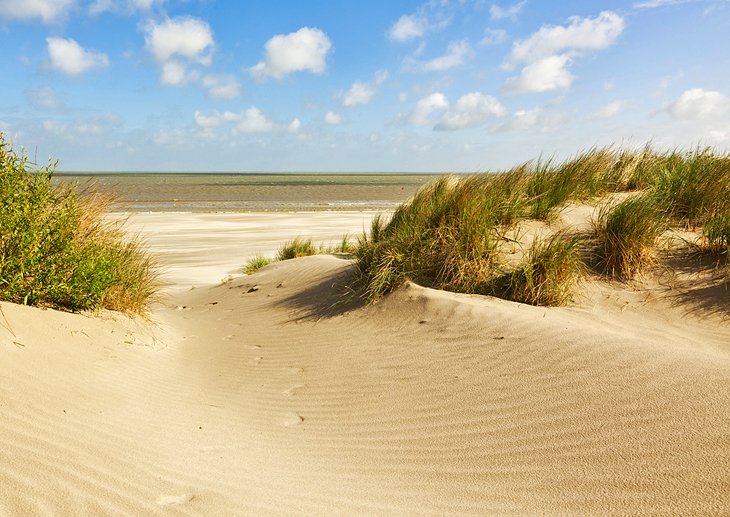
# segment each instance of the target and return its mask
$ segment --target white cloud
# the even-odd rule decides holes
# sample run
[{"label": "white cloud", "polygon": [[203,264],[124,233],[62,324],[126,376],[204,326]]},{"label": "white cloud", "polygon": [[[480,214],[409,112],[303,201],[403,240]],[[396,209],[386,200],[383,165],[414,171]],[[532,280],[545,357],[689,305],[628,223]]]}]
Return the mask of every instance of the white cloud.
[{"label": "white cloud", "polygon": [[139,11],[149,11],[156,5],[162,5],[166,0],[96,0],[89,5],[88,10],[89,14],[93,16],[106,12],[130,15]]},{"label": "white cloud", "polygon": [[498,20],[508,18],[514,21],[517,17],[522,11],[526,3],[526,0],[523,0],[519,2],[505,7],[501,7],[495,4],[490,7],[490,16],[492,20]]},{"label": "white cloud", "polygon": [[251,133],[259,133],[268,132],[272,130],[274,126],[259,109],[255,107],[252,107],[240,113],[236,127],[236,131],[240,133],[250,134]]},{"label": "white cloud", "polygon": [[56,70],[70,76],[77,76],[94,69],[104,68],[108,66],[109,62],[108,58],[105,54],[85,49],[74,40],[70,38],[68,39],[51,37],[46,39],[47,43],[47,48],[50,60],[49,64],[49,68]]},{"label": "white cloud", "polygon": [[196,125],[201,128],[206,129],[217,127],[225,120],[216,110],[208,114],[196,110],[194,114],[194,120]]},{"label": "white cloud", "polygon": [[63,109],[64,107],[63,103],[61,102],[53,89],[49,87],[40,87],[40,88],[25,90],[26,97],[31,104],[37,108],[56,110]]},{"label": "white cloud", "polygon": [[252,133],[262,133],[272,131],[275,127],[273,123],[269,121],[263,112],[257,108],[253,106],[238,113],[227,111],[222,114],[215,110],[208,113],[199,111],[195,111],[194,116],[194,123],[205,132],[209,132],[214,128],[218,127],[225,123],[235,123],[234,130],[237,133],[249,134]]},{"label": "white cloud", "polygon": [[419,100],[416,105],[405,117],[406,122],[412,125],[419,126],[424,126],[429,124],[429,116],[435,111],[448,108],[448,101],[444,94],[437,92],[429,95]]},{"label": "white cloud", "polygon": [[189,70],[186,64],[176,60],[171,60],[162,64],[161,70],[160,83],[164,85],[175,86],[181,86],[198,79],[199,75],[195,70]]},{"label": "white cloud", "polygon": [[111,113],[102,113],[86,118],[79,118],[69,121],[50,119],[43,121],[42,126],[44,130],[56,136],[71,140],[78,138],[85,138],[106,135],[122,125],[122,122],[118,115]]},{"label": "white cloud", "polygon": [[692,88],[684,92],[677,100],[666,107],[666,111],[675,119],[693,120],[706,119],[714,119],[722,117],[730,110],[730,98],[727,96],[717,91],[708,91],[701,88]]},{"label": "white cloud", "polygon": [[342,105],[345,107],[351,107],[368,104],[376,94],[378,89],[388,78],[388,72],[384,70],[376,72],[374,79],[367,83],[355,82],[344,96],[342,100]]},{"label": "white cloud", "polygon": [[591,114],[592,118],[610,118],[616,115],[624,109],[626,102],[622,100],[618,100],[610,103],[601,108],[593,113]]},{"label": "white cloud", "polygon": [[500,131],[523,130],[535,129],[544,132],[550,132],[556,130],[566,119],[565,115],[559,112],[546,110],[540,107],[536,107],[528,110],[519,110],[513,113],[512,118],[496,130]]},{"label": "white cloud", "polygon": [[388,33],[390,38],[395,41],[404,42],[424,35],[428,28],[428,22],[425,17],[417,15],[402,15],[394,25],[390,29]]},{"label": "white cloud", "polygon": [[338,125],[342,123],[342,119],[341,115],[330,111],[325,114],[324,118],[324,122],[329,125]]},{"label": "white cloud", "polygon": [[570,59],[568,55],[564,54],[545,57],[524,67],[521,72],[520,76],[509,78],[505,83],[504,88],[504,92],[508,94],[516,94],[530,92],[542,92],[559,89],[568,89],[572,83],[573,77],[567,69]]},{"label": "white cloud", "polygon": [[173,58],[184,59],[206,65],[211,63],[211,55],[214,45],[213,35],[210,27],[205,21],[191,17],[185,16],[165,20],[159,24],[152,22],[145,27],[145,41],[148,48],[158,62],[165,62]]},{"label": "white cloud", "polygon": [[507,31],[500,29],[485,29],[484,36],[480,42],[480,45],[497,45],[503,43],[507,38]]},{"label": "white cloud", "polygon": [[229,75],[205,75],[202,80],[202,85],[208,92],[208,93],[212,98],[222,100],[230,100],[239,97],[240,93],[240,85],[234,77]]},{"label": "white cloud", "polygon": [[465,59],[471,52],[471,48],[468,42],[464,40],[450,43],[446,54],[442,56],[426,61],[420,64],[420,68],[426,71],[443,71],[462,65]]},{"label": "white cloud", "polygon": [[25,21],[32,20],[38,18],[45,23],[50,23],[64,17],[76,4],[76,0],[0,0],[0,16],[3,17]]},{"label": "white cloud", "polygon": [[301,121],[297,118],[295,117],[288,126],[287,130],[292,133],[295,133],[299,131],[301,127]]},{"label": "white cloud", "polygon": [[295,32],[284,35],[277,35],[268,40],[265,46],[265,59],[249,69],[250,73],[256,78],[261,79],[268,77],[279,79],[290,73],[300,71],[308,71],[315,74],[322,74],[326,69],[326,59],[332,48],[331,42],[324,32],[316,28],[304,27]]},{"label": "white cloud", "polygon": [[624,30],[624,19],[619,15],[610,11],[603,11],[595,18],[570,17],[568,26],[544,26],[528,38],[514,43],[510,58],[511,62],[522,62],[529,63],[553,54],[567,50],[574,51],[600,50],[610,46]]},{"label": "white cloud", "polygon": [[456,102],[443,116],[441,120],[434,128],[438,130],[453,130],[476,127],[482,124],[491,117],[502,117],[506,115],[507,111],[503,105],[494,97],[477,92],[473,92],[462,96]]},{"label": "white cloud", "polygon": [[544,26],[526,39],[515,42],[509,57],[503,66],[510,70],[518,63],[525,64],[519,76],[510,78],[505,82],[504,89],[507,93],[541,92],[559,89],[567,89],[571,86],[573,78],[567,67],[579,56],[589,51],[601,50],[613,44],[624,29],[624,19],[619,15],[610,11],[604,11],[594,18],[571,17],[567,26]]}]

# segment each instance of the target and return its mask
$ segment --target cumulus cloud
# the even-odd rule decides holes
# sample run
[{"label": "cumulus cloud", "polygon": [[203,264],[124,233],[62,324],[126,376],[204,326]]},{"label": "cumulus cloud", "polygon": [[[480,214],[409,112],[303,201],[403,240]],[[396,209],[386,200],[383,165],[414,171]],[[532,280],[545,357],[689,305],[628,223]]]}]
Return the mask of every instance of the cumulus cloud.
[{"label": "cumulus cloud", "polygon": [[194,123],[201,129],[207,132],[226,123],[234,123],[234,132],[243,134],[260,133],[270,132],[275,128],[274,124],[267,118],[263,112],[253,106],[238,113],[229,111],[221,113],[215,110],[207,113],[199,111],[195,111],[194,116]]},{"label": "cumulus cloud", "polygon": [[210,97],[220,100],[229,100],[237,98],[240,94],[240,84],[233,76],[227,75],[207,75],[202,78],[202,86],[207,90]]},{"label": "cumulus cloud", "polygon": [[243,134],[270,132],[274,126],[259,109],[255,107],[251,107],[241,113],[237,120],[237,123],[235,128],[238,133],[245,133]]},{"label": "cumulus cloud", "polygon": [[130,15],[136,12],[143,11],[149,11],[156,5],[162,5],[166,0],[96,0],[89,5],[88,10],[89,14],[93,16],[106,12],[110,12],[116,14],[123,14]]},{"label": "cumulus cloud", "polygon": [[618,100],[610,103],[604,106],[590,115],[593,118],[610,118],[616,115],[624,109],[626,102],[622,100]]},{"label": "cumulus cloud", "polygon": [[56,136],[71,140],[78,138],[86,138],[106,135],[110,133],[121,126],[122,122],[119,116],[113,113],[101,113],[85,118],[78,118],[71,121],[67,120],[49,119],[43,121],[42,126],[45,131]]},{"label": "cumulus cloud", "polygon": [[390,39],[400,42],[404,42],[424,35],[428,27],[428,23],[425,17],[416,15],[402,15],[394,25],[390,29],[388,33]]},{"label": "cumulus cloud", "polygon": [[173,58],[184,59],[206,65],[211,63],[211,55],[214,45],[213,35],[210,26],[202,20],[196,18],[184,16],[165,20],[160,25],[153,22],[149,23],[145,29],[145,38],[146,46],[158,62],[165,62]]},{"label": "cumulus cloud", "polygon": [[261,79],[268,77],[279,79],[292,72],[307,71],[316,74],[322,74],[326,69],[326,59],[332,48],[332,43],[324,32],[316,28],[304,27],[295,32],[283,35],[276,35],[266,42],[264,59],[249,69],[250,73],[256,78]]},{"label": "cumulus cloud", "polygon": [[388,78],[388,72],[384,70],[379,70],[375,75],[372,81],[367,83],[355,82],[343,97],[342,104],[345,107],[351,107],[368,104],[376,94],[378,89]]},{"label": "cumulus cloud", "polygon": [[51,37],[46,39],[48,53],[50,60],[48,67],[70,76],[76,76],[81,75],[93,69],[98,69],[107,67],[109,63],[108,57],[102,53],[85,49],[73,39],[69,39]]},{"label": "cumulus cloud", "polygon": [[503,19],[508,18],[514,21],[517,17],[522,11],[526,3],[526,0],[523,0],[519,2],[505,7],[501,7],[495,4],[490,7],[490,18],[493,20],[499,20]]},{"label": "cumulus cloud", "polygon": [[324,118],[324,122],[329,125],[338,125],[342,123],[342,116],[339,114],[330,111],[325,114]]},{"label": "cumulus cloud", "polygon": [[724,116],[730,109],[730,98],[727,96],[717,91],[707,90],[700,88],[694,88],[684,91],[678,99],[666,107],[666,111],[675,119],[690,120],[716,119]]},{"label": "cumulus cloud", "polygon": [[538,59],[564,51],[586,51],[603,49],[611,45],[623,31],[625,26],[624,19],[619,15],[610,11],[604,11],[594,18],[571,17],[567,26],[543,26],[527,39],[515,42],[512,49],[510,59],[514,62],[532,62]]},{"label": "cumulus cloud", "polygon": [[296,116],[290,123],[287,128],[288,132],[295,133],[299,131],[301,127],[301,122],[298,117],[297,119]]},{"label": "cumulus cloud", "polygon": [[443,116],[439,123],[434,128],[438,130],[455,130],[476,127],[484,123],[490,118],[496,118],[505,116],[507,112],[506,108],[494,97],[478,92],[473,92],[462,96],[456,102]]},{"label": "cumulus cloud", "polygon": [[450,43],[448,46],[447,53],[444,55],[424,62],[420,64],[420,68],[425,71],[444,71],[462,65],[467,57],[471,52],[471,47],[467,41],[463,40]]},{"label": "cumulus cloud", "polygon": [[213,33],[209,25],[202,20],[187,16],[173,18],[168,18],[160,23],[150,22],[144,27],[146,47],[160,65],[160,81],[162,85],[180,86],[199,79],[200,73],[190,67],[194,65],[202,65],[206,66],[211,64],[214,45]]},{"label": "cumulus cloud", "polygon": [[632,6],[633,8],[638,9],[648,9],[662,7],[670,5],[675,5],[687,3],[697,1],[695,0],[647,0],[649,1],[635,2]]},{"label": "cumulus cloud", "polygon": [[536,107],[528,110],[527,109],[517,110],[506,123],[500,126],[496,131],[527,130],[535,129],[543,132],[553,131],[565,121],[565,115],[555,111],[546,110],[540,107]]},{"label": "cumulus cloud", "polygon": [[572,83],[573,77],[567,69],[567,66],[570,62],[570,57],[565,54],[560,55],[547,56],[524,67],[519,76],[508,79],[505,83],[504,88],[504,92],[508,94],[516,94],[528,92],[542,92],[560,89],[568,89]]},{"label": "cumulus cloud", "polygon": [[624,29],[624,19],[619,15],[610,11],[604,11],[594,18],[570,17],[566,26],[544,26],[526,39],[515,42],[504,67],[511,70],[518,63],[524,64],[520,76],[509,78],[505,84],[505,92],[510,93],[541,92],[559,89],[567,89],[572,85],[573,77],[567,69],[574,59],[588,52],[600,50],[612,45]]},{"label": "cumulus cloud", "polygon": [[429,116],[436,111],[448,108],[449,102],[443,93],[437,92],[429,95],[419,100],[414,108],[409,113],[405,115],[405,121],[409,124],[416,126],[424,126],[429,124]]},{"label": "cumulus cloud", "polygon": [[9,18],[24,21],[39,19],[44,23],[51,23],[64,17],[76,4],[76,0],[0,0],[0,17]]}]

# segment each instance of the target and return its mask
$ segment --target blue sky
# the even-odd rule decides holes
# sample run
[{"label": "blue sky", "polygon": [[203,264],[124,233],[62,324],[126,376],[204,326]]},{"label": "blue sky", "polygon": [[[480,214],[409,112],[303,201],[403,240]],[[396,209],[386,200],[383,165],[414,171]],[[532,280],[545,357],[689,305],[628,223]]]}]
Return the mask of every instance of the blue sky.
[{"label": "blue sky", "polygon": [[504,168],[541,155],[562,158],[597,145],[641,145],[650,140],[658,149],[710,145],[722,150],[730,149],[730,2],[726,0],[641,0],[622,2],[469,0],[341,2],[316,1],[130,0],[0,0],[0,129],[14,145],[25,147],[40,163],[53,156],[62,170],[217,171],[406,171],[471,172]]}]

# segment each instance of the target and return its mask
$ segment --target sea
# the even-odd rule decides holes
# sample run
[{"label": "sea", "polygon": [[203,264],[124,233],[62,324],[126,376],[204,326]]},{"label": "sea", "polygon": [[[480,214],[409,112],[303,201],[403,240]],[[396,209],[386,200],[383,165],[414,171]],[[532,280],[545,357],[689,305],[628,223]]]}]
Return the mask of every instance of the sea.
[{"label": "sea", "polygon": [[249,173],[109,172],[57,172],[53,180],[60,184],[74,184],[79,190],[108,192],[116,199],[114,210],[132,212],[231,212],[290,211],[383,211],[393,209],[408,199],[423,185],[437,176],[433,174],[402,173]]}]

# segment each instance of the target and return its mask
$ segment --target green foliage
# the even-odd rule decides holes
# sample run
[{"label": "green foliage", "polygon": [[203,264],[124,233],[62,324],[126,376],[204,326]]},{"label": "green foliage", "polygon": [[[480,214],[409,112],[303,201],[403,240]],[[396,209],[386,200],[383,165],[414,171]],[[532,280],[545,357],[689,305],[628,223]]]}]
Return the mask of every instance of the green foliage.
[{"label": "green foliage", "polygon": [[103,213],[109,202],[99,197],[82,196],[71,188],[55,187],[51,181],[54,171],[54,164],[33,171],[24,154],[14,152],[0,132],[0,299],[30,305],[45,305],[74,311],[103,308],[132,312],[144,312],[146,304],[158,289],[153,265],[139,242],[123,240],[120,228],[103,220]]},{"label": "green foliage", "polygon": [[242,268],[242,271],[246,274],[252,274],[270,263],[274,262],[274,259],[258,254],[251,258],[250,258]]},{"label": "green foliage", "polygon": [[301,257],[318,254],[318,248],[313,243],[311,239],[302,239],[298,237],[281,246],[277,254],[276,260],[281,261]]},{"label": "green foliage", "polygon": [[572,299],[574,286],[585,273],[585,267],[580,251],[580,239],[559,232],[544,240],[535,238],[529,250],[518,267],[495,279],[492,283],[492,294],[510,300],[533,305],[548,306],[563,305]]},{"label": "green foliage", "polygon": [[725,213],[717,215],[707,220],[703,226],[703,235],[705,239],[705,246],[712,254],[730,256],[730,210]]},{"label": "green foliage", "polygon": [[658,207],[653,195],[645,194],[629,198],[617,204],[606,204],[599,211],[597,220],[593,223],[596,245],[596,252],[598,261],[609,275],[616,278],[630,279],[637,273],[654,263],[653,250],[657,239],[667,228],[667,222],[663,213]]}]

